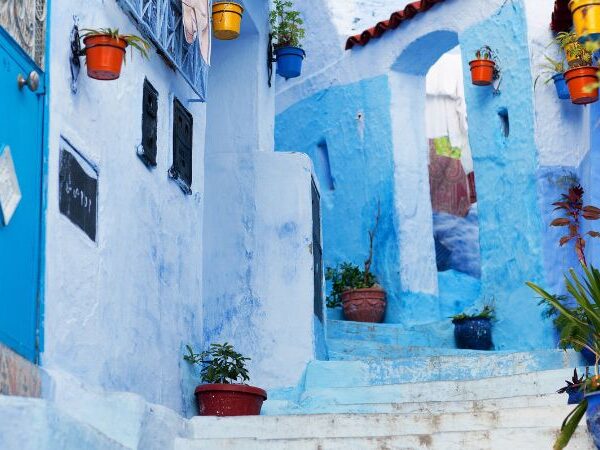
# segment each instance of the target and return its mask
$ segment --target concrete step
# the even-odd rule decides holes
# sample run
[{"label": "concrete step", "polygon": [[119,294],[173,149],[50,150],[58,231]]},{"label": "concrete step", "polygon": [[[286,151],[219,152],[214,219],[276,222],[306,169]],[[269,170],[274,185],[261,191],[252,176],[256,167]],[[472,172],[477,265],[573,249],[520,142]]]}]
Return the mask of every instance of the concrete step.
[{"label": "concrete step", "polygon": [[339,320],[328,320],[327,327],[327,339],[340,339],[373,342],[384,344],[403,346],[437,347],[448,348],[455,348],[454,335],[454,327],[450,320],[435,322],[430,324],[407,327],[397,324],[372,324]]},{"label": "concrete step", "polygon": [[443,432],[474,431],[483,431],[502,428],[560,427],[563,419],[574,407],[564,404],[557,406],[544,406],[472,412],[444,412],[431,414],[427,412],[407,414],[343,414],[295,415],[268,417],[262,416],[229,418],[199,417],[190,420],[191,438],[198,439],[250,438],[267,439],[339,438],[350,437],[381,437],[420,434],[428,435]]},{"label": "concrete step", "polygon": [[[176,439],[175,450],[282,450],[373,450],[392,449],[396,450],[424,448],[436,450],[506,450],[510,449],[547,450],[552,447],[558,428],[550,427],[520,428],[506,428],[478,431],[443,432],[430,434],[393,435],[382,437],[305,438],[293,439],[258,439],[254,438],[202,439]],[[571,440],[568,450],[591,450],[595,448],[592,441],[583,423]]]},{"label": "concrete step", "polygon": [[490,353],[490,352],[470,350],[464,350],[453,348],[429,347],[416,346],[412,345],[408,346],[381,343],[376,341],[371,341],[347,339],[328,339],[327,343],[329,358],[331,360],[358,360],[381,359],[398,359],[412,357],[435,356],[476,356]]},{"label": "concrete step", "polygon": [[487,412],[505,409],[524,408],[551,407],[564,406],[567,402],[567,395],[550,394],[462,401],[403,402],[342,404],[331,404],[324,407],[318,405],[314,408],[289,401],[266,401],[260,413],[267,416],[311,414],[323,414],[324,409],[331,414],[406,414],[425,413],[430,414],[453,413],[464,413],[475,414],[481,412]]},{"label": "concrete step", "polygon": [[532,352],[481,352],[449,355],[413,357],[394,359],[369,359],[362,361],[313,361],[308,364],[305,381],[305,389],[322,388],[331,388],[418,383],[437,381],[468,380],[515,375],[551,369],[570,368],[580,365],[581,361],[578,353],[555,350],[541,350]]},{"label": "concrete step", "polygon": [[41,399],[0,396],[0,408],[2,419],[0,423],[0,449],[5,450],[74,450],[78,449],[95,450],[122,450],[128,448],[113,440],[97,430],[56,408],[53,404]]}]

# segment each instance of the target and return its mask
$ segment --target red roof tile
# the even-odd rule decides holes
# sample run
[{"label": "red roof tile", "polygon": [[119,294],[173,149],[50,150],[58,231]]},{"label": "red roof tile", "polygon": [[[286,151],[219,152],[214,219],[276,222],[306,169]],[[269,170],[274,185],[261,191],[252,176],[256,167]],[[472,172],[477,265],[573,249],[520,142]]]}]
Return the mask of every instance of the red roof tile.
[{"label": "red roof tile", "polygon": [[572,16],[568,4],[570,0],[556,0],[555,3],[554,10],[552,14],[551,27],[552,31],[556,33],[563,31],[569,31],[573,25]]},{"label": "red roof tile", "polygon": [[443,2],[445,0],[420,0],[409,4],[402,10],[397,11],[392,14],[389,19],[378,23],[373,27],[366,30],[359,34],[349,37],[346,43],[346,50],[352,49],[355,45],[364,46],[373,38],[378,38],[387,31],[396,29],[400,26],[402,22],[410,20],[418,14],[426,12],[436,4]]}]

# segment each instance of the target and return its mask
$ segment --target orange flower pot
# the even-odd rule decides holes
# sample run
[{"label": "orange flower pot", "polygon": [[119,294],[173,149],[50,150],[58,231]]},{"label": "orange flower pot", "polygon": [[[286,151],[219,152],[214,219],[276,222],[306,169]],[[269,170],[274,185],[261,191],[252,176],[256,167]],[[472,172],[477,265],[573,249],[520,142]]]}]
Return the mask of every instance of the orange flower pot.
[{"label": "orange flower pot", "polygon": [[589,86],[598,82],[597,72],[599,68],[590,66],[584,66],[570,69],[565,72],[565,78],[571,97],[571,101],[575,104],[588,104],[596,102],[598,99],[598,88],[591,89],[590,91]]},{"label": "orange flower pot", "polygon": [[341,294],[344,316],[346,320],[358,322],[379,323],[383,321],[387,304],[386,299],[386,294],[384,290],[375,286],[371,288],[348,290]]},{"label": "orange flower pot", "polygon": [[494,78],[495,62],[491,60],[487,59],[477,59],[469,62],[471,73],[473,85],[483,86],[492,85]]},{"label": "orange flower pot", "polygon": [[104,35],[96,35],[94,36],[89,36],[84,39],[86,58],[87,72],[89,77],[99,80],[114,80],[119,78],[123,62],[126,52],[127,42],[122,39],[117,39]]}]

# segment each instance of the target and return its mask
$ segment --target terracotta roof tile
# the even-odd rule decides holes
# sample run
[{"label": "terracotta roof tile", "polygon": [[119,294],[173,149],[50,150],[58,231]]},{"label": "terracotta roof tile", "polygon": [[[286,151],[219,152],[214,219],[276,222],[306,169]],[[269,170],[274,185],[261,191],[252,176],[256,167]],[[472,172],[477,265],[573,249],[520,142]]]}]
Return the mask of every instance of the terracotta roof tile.
[{"label": "terracotta roof tile", "polygon": [[409,4],[402,10],[392,13],[389,19],[379,22],[373,27],[366,30],[359,34],[349,37],[346,43],[346,50],[352,49],[355,46],[365,46],[372,38],[378,38],[386,32],[398,28],[404,22],[411,19],[420,13],[424,13],[430,9],[436,4],[444,2],[444,0],[420,0]]},{"label": "terracotta roof tile", "polygon": [[552,31],[556,33],[563,31],[569,31],[573,25],[572,16],[568,4],[570,0],[556,0],[555,3],[554,10],[552,14],[551,27]]}]

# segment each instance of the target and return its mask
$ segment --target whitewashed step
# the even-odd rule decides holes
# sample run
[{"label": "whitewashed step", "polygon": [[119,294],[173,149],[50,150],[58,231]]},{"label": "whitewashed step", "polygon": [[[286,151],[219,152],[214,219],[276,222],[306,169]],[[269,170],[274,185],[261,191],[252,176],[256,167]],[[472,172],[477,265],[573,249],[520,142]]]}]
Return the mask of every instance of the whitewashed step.
[{"label": "whitewashed step", "polygon": [[479,352],[475,354],[457,355],[427,356],[396,359],[373,359],[362,361],[311,361],[308,365],[306,373],[305,389],[368,386],[437,381],[468,380],[524,374],[536,371],[565,368],[569,369],[581,365],[579,353],[556,350],[540,350],[529,352]]},{"label": "whitewashed step", "polygon": [[[208,439],[202,440],[176,439],[175,450],[329,450],[390,450],[413,449],[446,450],[551,450],[557,431],[555,427],[537,428],[509,428],[480,431],[458,432],[447,432],[431,434],[415,434],[399,436],[376,437],[315,438],[305,439],[253,439],[249,438],[235,439]],[[595,450],[593,443],[583,423],[569,444],[568,450]]]},{"label": "whitewashed step", "polygon": [[261,416],[228,418],[198,417],[191,420],[191,438],[200,439],[250,438],[267,439],[337,438],[352,437],[382,437],[464,431],[483,431],[501,428],[517,428],[554,427],[559,428],[564,418],[574,407],[565,404],[560,406],[527,408],[519,408],[462,413],[446,413],[430,414],[426,413],[404,414],[333,414],[269,417]]},{"label": "whitewashed step", "polygon": [[123,446],[90,426],[81,422],[59,410],[51,403],[40,399],[0,396],[0,408],[2,420],[0,422],[0,449],[5,450],[77,450],[81,449],[92,450],[123,450],[129,447]]}]

